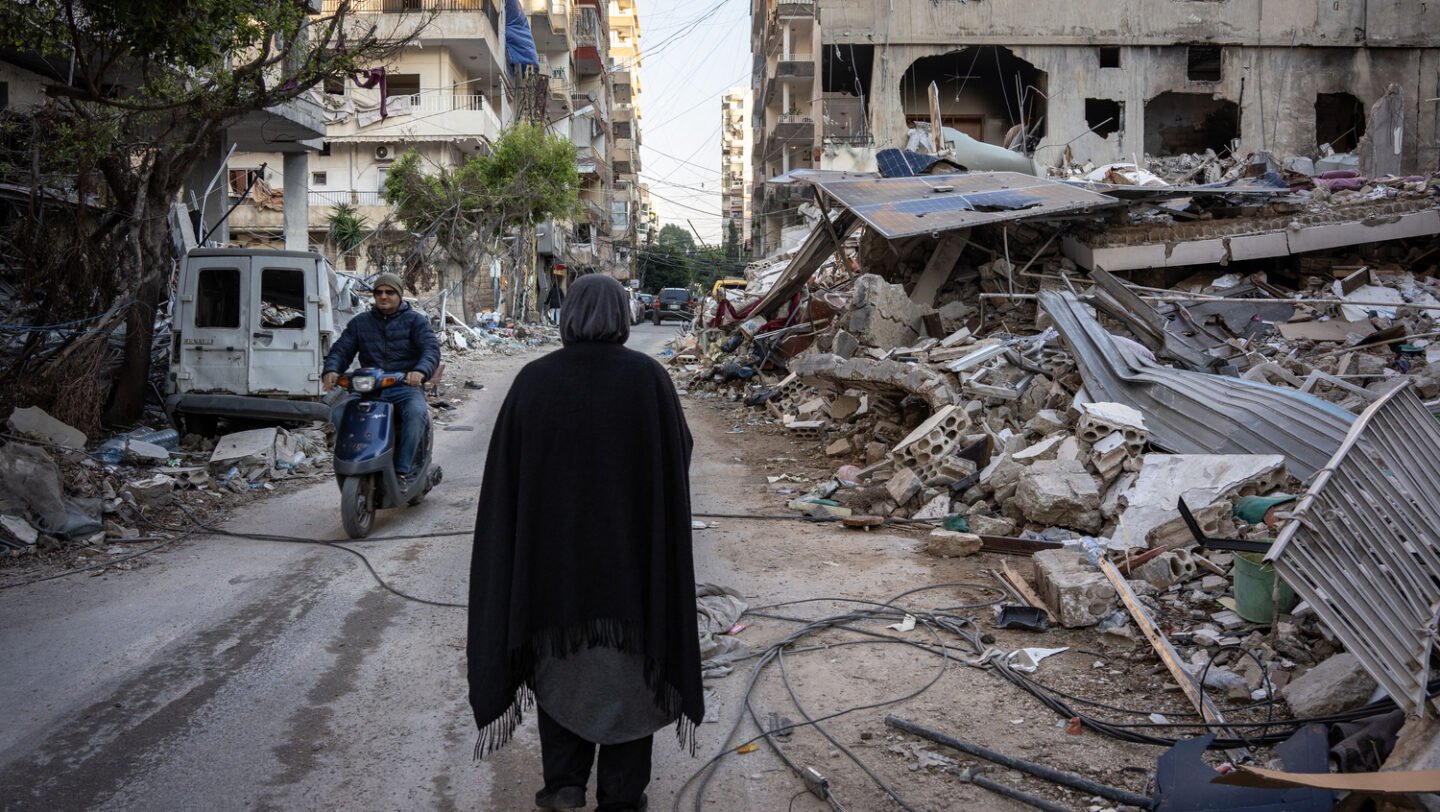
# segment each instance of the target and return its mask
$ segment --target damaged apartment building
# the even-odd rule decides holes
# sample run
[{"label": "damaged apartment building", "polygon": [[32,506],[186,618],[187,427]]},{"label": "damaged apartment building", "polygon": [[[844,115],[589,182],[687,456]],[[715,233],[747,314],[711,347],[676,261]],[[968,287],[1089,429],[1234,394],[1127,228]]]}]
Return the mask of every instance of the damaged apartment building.
[{"label": "damaged apartment building", "polygon": [[802,2],[753,1],[752,12],[754,135],[751,240],[757,255],[781,250],[782,229],[804,223],[799,210],[810,194],[804,184],[770,185],[765,181],[798,169],[874,170],[877,150],[905,147],[910,127],[938,116],[942,126],[986,144],[1010,148],[1037,175],[1064,166],[1212,153],[1225,159],[1265,151],[1278,159],[1347,156],[1353,167],[1371,176],[1429,172],[1437,166],[1440,78],[1440,11],[1425,3],[1288,0],[1125,0],[1113,4],[1065,0],[940,0],[881,3],[841,0]]}]

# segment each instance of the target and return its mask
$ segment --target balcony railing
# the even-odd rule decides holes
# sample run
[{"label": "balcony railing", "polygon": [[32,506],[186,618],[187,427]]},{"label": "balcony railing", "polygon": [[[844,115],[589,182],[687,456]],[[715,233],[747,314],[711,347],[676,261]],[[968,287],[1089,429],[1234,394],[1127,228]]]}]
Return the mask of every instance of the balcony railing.
[{"label": "balcony railing", "polygon": [[355,206],[384,206],[388,205],[384,199],[383,191],[365,191],[337,190],[335,191],[310,191],[307,196],[307,202],[311,207],[324,206],[332,206],[344,204]]},{"label": "balcony railing", "polygon": [[428,114],[458,111],[487,111],[484,94],[452,94],[444,92],[430,92],[410,95],[411,113]]}]

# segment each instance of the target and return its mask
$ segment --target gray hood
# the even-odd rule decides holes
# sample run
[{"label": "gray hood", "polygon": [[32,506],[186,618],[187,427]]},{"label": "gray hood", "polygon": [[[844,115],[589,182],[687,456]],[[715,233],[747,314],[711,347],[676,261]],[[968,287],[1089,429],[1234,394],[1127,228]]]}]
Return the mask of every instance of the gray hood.
[{"label": "gray hood", "polygon": [[631,319],[628,293],[622,284],[611,277],[599,274],[588,274],[573,283],[566,294],[559,315],[559,324],[563,345],[585,342],[624,344],[629,338]]}]

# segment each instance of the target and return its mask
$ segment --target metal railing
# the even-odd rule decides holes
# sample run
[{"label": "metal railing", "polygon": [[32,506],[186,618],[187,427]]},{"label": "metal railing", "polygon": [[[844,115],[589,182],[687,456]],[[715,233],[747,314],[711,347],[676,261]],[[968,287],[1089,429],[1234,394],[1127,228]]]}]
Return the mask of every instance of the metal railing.
[{"label": "metal railing", "polygon": [[307,194],[307,201],[310,206],[333,206],[343,204],[358,206],[383,206],[388,205],[384,199],[383,193],[379,191],[356,191],[352,190],[312,191]]}]

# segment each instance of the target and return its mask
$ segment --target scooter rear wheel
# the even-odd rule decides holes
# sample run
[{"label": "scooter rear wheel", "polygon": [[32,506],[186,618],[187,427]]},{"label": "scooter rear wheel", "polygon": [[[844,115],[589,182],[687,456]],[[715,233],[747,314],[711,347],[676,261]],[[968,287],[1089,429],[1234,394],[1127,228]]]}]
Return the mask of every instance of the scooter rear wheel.
[{"label": "scooter rear wheel", "polygon": [[375,513],[374,492],[374,477],[370,475],[346,477],[341,486],[341,499],[342,523],[349,538],[365,538],[372,528]]}]

